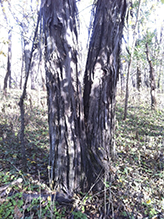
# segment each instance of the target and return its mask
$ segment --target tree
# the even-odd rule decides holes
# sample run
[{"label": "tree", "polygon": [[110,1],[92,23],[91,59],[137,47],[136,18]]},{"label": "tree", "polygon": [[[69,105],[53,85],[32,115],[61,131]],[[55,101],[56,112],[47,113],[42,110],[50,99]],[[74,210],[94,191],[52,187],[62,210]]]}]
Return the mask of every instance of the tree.
[{"label": "tree", "polygon": [[82,130],[81,123],[82,119],[80,113],[81,109],[79,95],[78,70],[77,42],[76,15],[76,6],[75,1],[62,1],[59,0],[55,1],[42,1],[42,5],[45,39],[46,79],[48,94],[48,118],[49,124],[50,146],[50,160],[49,164],[51,168],[50,170],[51,186],[55,186],[61,188],[65,187],[71,191],[74,189],[79,187],[81,179],[81,147],[82,143],[81,140]]},{"label": "tree", "polygon": [[9,79],[9,88],[11,88],[11,66],[12,52],[12,48],[11,50],[12,46],[12,40],[11,42],[12,34],[12,30],[9,30],[8,35],[8,52],[7,65],[7,69],[6,74],[4,80],[4,85],[3,89],[5,94],[6,93],[7,85]]},{"label": "tree", "polygon": [[[71,191],[88,188],[95,183],[96,179],[104,174],[106,170],[109,170],[108,165],[114,145],[114,137],[115,99],[116,87],[119,71],[119,60],[120,46],[126,8],[126,0],[116,0],[112,1],[106,0],[100,0],[95,3],[96,8],[95,19],[93,25],[93,30],[89,48],[84,81],[84,94],[82,99],[82,87],[79,81],[78,56],[78,39],[76,13],[77,12],[75,0],[70,1],[68,0],[63,1],[59,0],[54,1],[50,1],[42,1],[41,10],[43,17],[45,40],[45,57],[46,79],[48,95],[48,113],[50,144],[50,183],[52,187]],[[100,180],[100,187],[104,183]]]},{"label": "tree", "polygon": [[38,42],[37,43],[37,38],[38,28],[40,20],[40,15],[38,12],[38,16],[37,23],[33,38],[31,51],[30,52],[28,65],[26,67],[26,76],[23,88],[23,90],[22,94],[20,98],[19,104],[18,104],[20,108],[21,120],[20,140],[21,144],[22,162],[24,171],[26,171],[27,166],[26,157],[25,142],[24,138],[25,122],[25,114],[24,101],[26,96],[26,92],[28,80],[31,66],[31,62],[33,53]]},{"label": "tree", "polygon": [[3,2],[0,2],[2,10],[6,23],[7,28],[9,29],[8,34],[8,50],[7,63],[7,67],[6,74],[4,78],[4,87],[3,85],[4,94],[6,94],[6,91],[8,82],[9,82],[9,86],[11,89],[11,67],[12,51],[12,31],[13,27],[12,27],[8,24],[10,23],[8,18],[7,15]]},{"label": "tree", "polygon": [[128,87],[129,81],[129,77],[131,69],[131,66],[134,54],[136,40],[137,32],[136,33],[137,29],[139,20],[140,12],[140,10],[142,2],[142,0],[139,0],[137,14],[135,23],[134,28],[133,37],[133,41],[130,55],[130,59],[128,65],[128,69],[126,81],[126,91],[125,100],[124,115],[124,120],[126,119],[127,115],[127,107],[128,103],[129,91],[129,85]]},{"label": "tree", "polygon": [[145,50],[147,57],[147,59],[149,64],[150,72],[149,70],[150,74],[150,87],[151,103],[151,108],[154,109],[156,108],[156,100],[155,95],[156,85],[155,78],[155,74],[152,62],[150,58],[148,43],[147,42],[145,46],[146,48],[146,52]]},{"label": "tree", "polygon": [[[37,21],[37,16],[38,6],[37,2],[35,5],[32,1],[24,0],[26,1],[21,2],[20,0],[18,4],[12,4],[12,2],[11,1],[7,1],[9,12],[12,16],[14,21],[16,22],[14,26],[15,29],[16,24],[19,28],[21,40],[22,53],[22,57],[20,57],[22,60],[22,66],[20,78],[20,88],[23,89],[24,77],[24,73],[28,72],[28,68],[30,60],[30,55],[32,44],[32,38],[33,34],[35,31],[35,25]],[[34,87],[35,81],[32,81],[36,79],[38,74],[35,70],[31,69],[30,70],[30,80],[30,86],[29,86],[32,90]],[[32,63],[33,61],[32,68],[38,64],[38,56],[36,62],[37,51],[34,52]],[[21,13],[15,13],[19,11],[20,11],[21,8]],[[33,49],[37,49],[37,44],[35,46],[36,48]],[[19,16],[17,15],[20,14]]]},{"label": "tree", "polygon": [[120,61],[119,58],[123,26],[124,26],[124,19],[126,8],[126,1],[112,1],[104,0],[96,2],[96,12],[93,27],[92,37],[91,37],[88,55],[85,73],[84,84],[84,107],[87,142],[87,151],[89,158],[89,162],[86,171],[88,171],[88,180],[90,186],[97,178],[103,169],[109,171],[109,165],[111,158],[114,158],[115,150],[114,132],[115,128],[115,106],[116,86],[119,74]]}]

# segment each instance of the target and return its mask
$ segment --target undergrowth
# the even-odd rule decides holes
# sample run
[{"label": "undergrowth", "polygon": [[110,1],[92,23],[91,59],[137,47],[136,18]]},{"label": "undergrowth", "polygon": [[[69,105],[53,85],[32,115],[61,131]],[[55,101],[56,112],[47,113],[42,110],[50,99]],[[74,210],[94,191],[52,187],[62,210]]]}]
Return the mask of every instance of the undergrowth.
[{"label": "undergrowth", "polygon": [[[36,91],[28,95],[25,102],[25,121],[26,127],[25,134],[27,169],[26,173],[22,172],[22,167],[20,141],[20,114],[18,104],[21,91],[12,90],[7,97],[0,95],[0,161],[0,218],[72,218],[76,219],[81,218],[102,218],[104,214],[104,196],[106,199],[106,210],[108,214],[107,218],[134,218],[141,219],[164,218],[164,115],[163,106],[159,105],[156,111],[151,111],[147,94],[143,95],[140,99],[134,98],[130,99],[127,119],[123,121],[124,104],[123,97],[118,95],[117,100],[116,115],[117,119],[116,126],[116,146],[117,154],[115,160],[111,166],[111,170],[112,178],[111,182],[106,182],[106,196],[104,191],[100,191],[96,193],[89,192],[86,194],[81,193],[74,196],[75,204],[71,205],[62,205],[54,201],[55,193],[51,192],[49,186],[48,169],[49,139],[47,117],[46,93],[42,92],[40,98]],[[164,97],[160,94],[160,98]]]}]

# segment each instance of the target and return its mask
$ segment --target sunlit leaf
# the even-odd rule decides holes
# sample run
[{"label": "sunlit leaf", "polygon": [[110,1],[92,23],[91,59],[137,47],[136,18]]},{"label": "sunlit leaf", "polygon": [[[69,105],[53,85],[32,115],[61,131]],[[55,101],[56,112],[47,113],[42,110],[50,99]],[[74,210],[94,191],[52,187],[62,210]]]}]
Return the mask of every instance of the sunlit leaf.
[{"label": "sunlit leaf", "polygon": [[48,196],[47,199],[49,201],[51,201],[51,196]]},{"label": "sunlit leaf", "polygon": [[2,51],[0,51],[0,55],[2,55],[6,57],[6,54]]},{"label": "sunlit leaf", "polygon": [[149,200],[146,201],[147,204],[150,204],[151,202],[150,198]]}]

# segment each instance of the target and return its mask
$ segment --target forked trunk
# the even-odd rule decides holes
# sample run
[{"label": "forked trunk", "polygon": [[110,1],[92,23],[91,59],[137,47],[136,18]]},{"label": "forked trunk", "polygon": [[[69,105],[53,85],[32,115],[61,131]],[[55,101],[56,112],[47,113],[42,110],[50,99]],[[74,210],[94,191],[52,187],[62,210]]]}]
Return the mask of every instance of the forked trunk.
[{"label": "forked trunk", "polygon": [[[42,4],[41,8],[43,17],[45,38],[45,57],[46,79],[48,94],[48,111],[50,144],[50,170],[50,182],[51,186],[59,189],[72,191],[80,189],[88,188],[94,184],[97,177],[102,175],[108,168],[108,163],[111,157],[114,153],[114,130],[116,85],[119,71],[119,60],[120,46],[126,6],[126,0],[99,0],[96,4],[97,8],[95,18],[86,67],[84,83],[84,99],[81,98],[81,90],[79,85],[78,76],[77,36],[76,23],[76,7],[75,0],[67,0],[63,1],[59,0],[42,0]],[[99,177],[99,184],[102,188],[103,183]],[[83,100],[85,110],[83,111]],[[84,123],[84,116],[85,118],[85,126]]]}]

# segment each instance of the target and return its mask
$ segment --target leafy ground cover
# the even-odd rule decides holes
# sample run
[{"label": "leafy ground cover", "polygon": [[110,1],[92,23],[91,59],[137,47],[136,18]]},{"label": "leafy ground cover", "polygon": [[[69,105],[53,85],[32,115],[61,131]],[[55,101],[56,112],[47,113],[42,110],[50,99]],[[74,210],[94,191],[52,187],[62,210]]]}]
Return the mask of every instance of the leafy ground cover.
[{"label": "leafy ground cover", "polygon": [[151,111],[149,100],[149,93],[147,93],[141,97],[135,102],[131,100],[128,110],[128,116],[126,120],[122,120],[123,114],[123,105],[119,96],[116,111],[118,124],[117,125],[116,135],[117,149],[117,160],[115,164],[118,168],[117,175],[120,186],[119,193],[123,203],[124,203],[124,214],[128,215],[128,218],[164,218],[164,153],[164,106],[159,97],[158,102],[158,107],[156,111]]},{"label": "leafy ground cover", "polygon": [[[105,189],[96,193],[89,192],[85,194],[75,194],[73,203],[58,197],[57,193],[50,190],[49,185],[48,163],[49,145],[47,117],[46,93],[39,94],[35,91],[28,94],[25,103],[26,109],[25,120],[26,126],[25,135],[27,162],[27,171],[25,174],[22,170],[20,140],[20,116],[18,104],[21,91],[17,91],[13,90],[7,97],[0,95],[0,191],[0,218],[76,218],[105,218],[105,212],[108,216],[106,218],[138,218],[153,219],[164,218],[164,110],[164,106],[163,102],[164,98],[162,94],[158,95],[158,106],[156,111],[152,111],[150,108],[149,94],[145,92],[140,96],[135,94],[130,97],[127,120],[123,121],[124,101],[123,96],[118,94],[116,112],[117,117],[116,128],[116,147],[117,153],[115,161],[110,164],[111,182],[105,182]],[[55,197],[58,203],[55,202]]]}]

